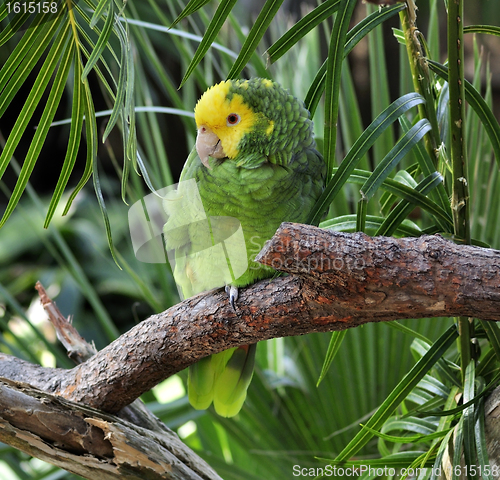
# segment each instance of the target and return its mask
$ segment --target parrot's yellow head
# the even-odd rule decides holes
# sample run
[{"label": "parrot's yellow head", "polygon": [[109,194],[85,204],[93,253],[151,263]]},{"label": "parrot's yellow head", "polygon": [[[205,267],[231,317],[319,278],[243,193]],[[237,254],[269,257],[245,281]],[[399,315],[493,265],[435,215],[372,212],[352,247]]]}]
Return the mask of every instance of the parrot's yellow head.
[{"label": "parrot's yellow head", "polygon": [[[262,112],[257,110],[246,94],[251,93],[248,89],[249,81],[233,81],[229,80],[220,83],[210,88],[202,95],[195,108],[195,119],[197,127],[197,135],[196,148],[201,161],[205,166],[209,167],[208,157],[235,159],[241,151],[243,138],[268,136],[272,133],[274,126],[274,121],[270,119]],[[259,79],[264,87],[267,82],[268,88],[272,88],[275,84],[269,80],[263,80]]]}]

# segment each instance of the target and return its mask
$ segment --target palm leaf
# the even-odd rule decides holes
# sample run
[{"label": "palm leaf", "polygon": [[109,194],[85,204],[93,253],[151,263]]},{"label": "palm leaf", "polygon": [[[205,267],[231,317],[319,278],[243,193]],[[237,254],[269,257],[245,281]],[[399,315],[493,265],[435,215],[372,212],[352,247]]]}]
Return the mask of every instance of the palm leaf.
[{"label": "palm leaf", "polygon": [[64,210],[63,215],[67,214],[76,196],[82,189],[91,177],[93,165],[97,156],[97,144],[98,138],[95,111],[89,85],[87,80],[83,81],[84,89],[84,93],[82,98],[84,111],[86,138],[87,147],[86,162],[85,167],[80,180],[70,195]]},{"label": "palm leaf", "polygon": [[358,164],[361,159],[371,147],[382,133],[386,129],[401,115],[409,109],[421,103],[424,99],[418,94],[414,93],[410,93],[396,100],[379,115],[355,142],[327,185],[324,192],[318,200],[307,223],[316,224],[327,209]]},{"label": "palm leaf", "polygon": [[[500,166],[500,126],[489,106],[487,105],[485,101],[471,83],[465,80],[465,94],[467,102],[468,102],[480,119],[487,133],[494,151],[497,162]],[[429,60],[429,67],[443,79],[448,79],[448,68],[436,62]]]},{"label": "palm leaf", "polygon": [[332,15],[339,9],[340,4],[340,0],[328,0],[318,6],[302,18],[292,27],[277,41],[266,51],[269,63],[274,63],[302,38],[319,24]]},{"label": "palm leaf", "polygon": [[[429,350],[396,387],[366,424],[371,429],[379,429],[395,409],[440,358],[458,336],[458,333],[455,326],[451,326]],[[336,462],[343,462],[355,455],[373,436],[367,428],[363,428],[349,443],[335,459]]]},{"label": "palm leaf", "polygon": [[112,32],[113,24],[115,20],[113,6],[114,5],[113,1],[105,0],[101,0],[100,3],[95,11],[90,23],[91,28],[94,28],[101,14],[101,10],[108,6],[108,10],[105,23],[103,29],[100,34],[97,42],[92,52],[82,73],[82,79],[85,79],[93,68],[101,56],[107,45]]},{"label": "palm leaf", "polygon": [[332,332],[330,342],[323,366],[322,367],[320,375],[317,382],[317,387],[324,378],[334,359],[339,350],[343,340],[348,330],[343,330],[336,332]]},{"label": "palm leaf", "polygon": [[236,0],[222,0],[219,6],[214,14],[213,18],[206,31],[201,42],[188,67],[180,84],[179,88],[181,88],[185,83],[205,55],[215,39],[236,2]]},{"label": "palm leaf", "polygon": [[268,28],[270,23],[276,14],[281,5],[284,0],[266,0],[266,2],[262,8],[249,33],[245,42],[242,47],[239,55],[228,74],[226,79],[232,79],[237,78],[247,63],[251,56],[255,51],[258,45]]},{"label": "palm leaf", "polygon": [[45,220],[44,227],[47,228],[53,216],[68,182],[71,173],[75,164],[81,138],[81,133],[84,117],[84,102],[83,98],[84,92],[83,85],[81,81],[81,64],[75,58],[78,54],[72,42],[72,62],[75,67],[75,71],[73,77],[73,94],[71,126],[66,154],[59,178],[52,197]]},{"label": "palm leaf", "polygon": [[431,128],[430,124],[426,119],[422,119],[404,135],[384,158],[376,167],[374,171],[362,187],[361,192],[362,198],[367,200],[371,199],[380,186],[401,160],[409,151]]},{"label": "palm leaf", "polygon": [[[392,6],[382,8],[366,17],[351,29],[346,36],[346,42],[344,52],[344,56],[348,55],[357,43],[376,27],[402,10],[406,6],[397,4]],[[327,62],[325,61],[317,73],[314,79],[305,98],[305,103],[306,107],[313,116],[321,97],[325,89],[326,77],[326,70]]]},{"label": "palm leaf", "polygon": [[69,71],[72,49],[68,48],[69,42],[68,36],[69,24],[62,28],[56,38],[45,60],[44,65],[38,76],[10,135],[0,158],[0,172],[3,173],[27,126],[29,120],[42,97],[54,71],[57,67],[58,59],[62,56],[61,66],[57,72],[56,79],[49,95],[49,100],[41,118],[41,124],[35,133],[15,187],[5,211],[0,222],[0,227],[5,223],[17,204],[23,192],[42,146],[62,94],[66,78]]},{"label": "palm leaf", "polygon": [[209,0],[190,0],[188,4],[184,8],[171,25],[171,27],[175,26],[178,23],[183,19],[191,15],[211,1]]},{"label": "palm leaf", "polygon": [[355,0],[342,0],[334,24],[330,40],[328,58],[326,62],[325,107],[325,119],[323,155],[325,159],[327,167],[327,179],[330,178],[335,164],[337,129],[337,121],[339,105],[339,97],[341,78],[341,72],[344,55],[345,43],[350,19],[354,9],[355,4]]}]

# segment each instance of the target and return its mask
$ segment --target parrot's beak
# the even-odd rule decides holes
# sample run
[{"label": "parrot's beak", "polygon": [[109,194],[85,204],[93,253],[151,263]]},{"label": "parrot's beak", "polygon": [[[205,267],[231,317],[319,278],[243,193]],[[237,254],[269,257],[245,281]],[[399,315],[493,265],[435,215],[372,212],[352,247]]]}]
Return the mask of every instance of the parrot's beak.
[{"label": "parrot's beak", "polygon": [[211,130],[207,127],[202,125],[198,129],[196,144],[196,149],[202,164],[209,168],[208,157],[219,158],[224,158],[227,156],[224,151],[219,137]]}]

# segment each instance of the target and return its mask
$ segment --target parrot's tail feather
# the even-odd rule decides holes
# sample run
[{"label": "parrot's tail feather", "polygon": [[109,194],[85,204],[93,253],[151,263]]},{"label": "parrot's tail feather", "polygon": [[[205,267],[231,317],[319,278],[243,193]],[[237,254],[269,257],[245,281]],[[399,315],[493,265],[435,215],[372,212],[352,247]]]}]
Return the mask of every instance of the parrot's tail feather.
[{"label": "parrot's tail feather", "polygon": [[215,381],[215,373],[212,364],[212,357],[209,356],[190,366],[188,372],[188,393],[189,401],[194,408],[200,410],[207,409],[213,401],[213,389]]},{"label": "parrot's tail feather", "polygon": [[220,353],[209,356],[204,358],[195,364],[191,365],[188,370],[188,396],[190,404],[196,409],[201,410],[207,409],[213,401],[215,384],[217,379],[221,374],[226,364],[230,358],[235,348],[233,348]]},{"label": "parrot's tail feather", "polygon": [[236,415],[241,409],[247,394],[247,390],[252,378],[255,361],[256,344],[252,344],[237,348],[227,362],[223,371],[216,380],[215,384],[213,401],[216,412],[220,415],[226,417],[231,417]]}]

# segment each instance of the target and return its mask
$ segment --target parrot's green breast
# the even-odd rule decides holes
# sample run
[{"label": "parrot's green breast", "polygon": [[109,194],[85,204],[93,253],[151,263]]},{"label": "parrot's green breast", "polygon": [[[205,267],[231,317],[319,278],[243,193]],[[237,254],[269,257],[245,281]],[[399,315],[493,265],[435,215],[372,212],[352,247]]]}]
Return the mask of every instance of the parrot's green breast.
[{"label": "parrot's green breast", "polygon": [[316,200],[323,190],[324,163],[318,152],[311,148],[299,154],[288,167],[267,162],[254,169],[245,169],[230,161],[210,160],[210,170],[199,163],[195,176],[205,210],[210,217],[223,216],[234,217],[241,223],[246,245],[248,264],[247,272],[231,284],[240,287],[273,274],[273,269],[254,262],[255,257],[266,241],[272,237],[280,225],[284,221],[301,223],[305,222]]}]

